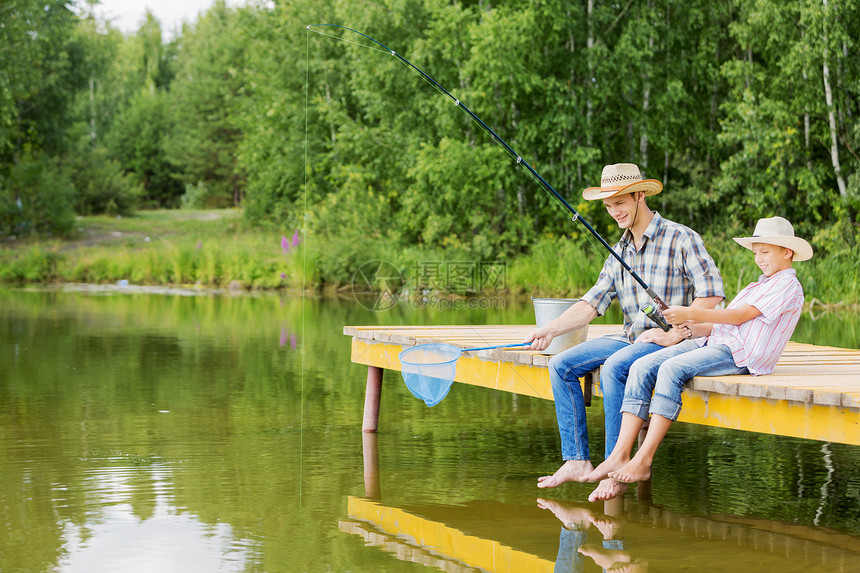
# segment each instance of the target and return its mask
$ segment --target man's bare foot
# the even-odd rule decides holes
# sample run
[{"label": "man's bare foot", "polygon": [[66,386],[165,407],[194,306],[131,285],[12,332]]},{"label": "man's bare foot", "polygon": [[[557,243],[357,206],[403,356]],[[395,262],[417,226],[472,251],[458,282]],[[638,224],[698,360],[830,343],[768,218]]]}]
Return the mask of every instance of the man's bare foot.
[{"label": "man's bare foot", "polygon": [[609,478],[601,481],[598,486],[589,496],[589,501],[592,502],[601,500],[603,501],[614,498],[626,492],[628,488],[628,484],[614,480],[616,479]]},{"label": "man's bare foot", "polygon": [[621,458],[616,458],[611,455],[605,461],[600,464],[592,471],[584,476],[581,481],[590,482],[597,482],[607,478],[610,473],[616,471],[629,462],[629,457]]},{"label": "man's bare foot", "polygon": [[634,458],[615,471],[610,471],[608,476],[620,482],[627,483],[633,483],[648,480],[651,476],[651,468],[650,464],[639,461]]},{"label": "man's bare foot", "polygon": [[556,487],[564,483],[572,481],[584,481],[583,477],[593,471],[594,468],[590,460],[568,460],[551,476],[543,476],[539,477],[537,486],[540,488],[547,488]]},{"label": "man's bare foot", "polygon": [[559,501],[540,498],[537,498],[537,506],[543,509],[548,509],[561,521],[564,526],[568,527],[572,524],[580,526],[585,530],[596,517],[590,509]]}]

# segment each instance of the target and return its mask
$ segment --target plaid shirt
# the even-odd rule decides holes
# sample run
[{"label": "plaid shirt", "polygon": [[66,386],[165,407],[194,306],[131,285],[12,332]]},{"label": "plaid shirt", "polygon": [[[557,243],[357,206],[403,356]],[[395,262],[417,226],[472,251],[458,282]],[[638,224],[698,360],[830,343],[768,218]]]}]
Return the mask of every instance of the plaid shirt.
[{"label": "plaid shirt", "polygon": [[[695,298],[716,297],[725,297],[721,275],[700,236],[690,228],[666,219],[655,212],[644,234],[641,248],[636,251],[631,231],[627,229],[614,249],[645,283],[653,289],[667,305],[680,305],[689,306]],[[601,317],[614,299],[618,298],[623,313],[625,334],[631,342],[643,331],[658,326],[640,311],[640,307],[650,299],[641,286],[621,265],[614,256],[610,256],[605,263],[597,282],[581,299],[589,303]]]}]

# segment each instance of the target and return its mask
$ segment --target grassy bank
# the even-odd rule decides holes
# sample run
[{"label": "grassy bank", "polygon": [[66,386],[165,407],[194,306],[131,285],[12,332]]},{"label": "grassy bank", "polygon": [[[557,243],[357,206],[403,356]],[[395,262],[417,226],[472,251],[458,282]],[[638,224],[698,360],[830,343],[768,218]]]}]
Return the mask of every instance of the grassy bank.
[{"label": "grassy bank", "polygon": [[[520,294],[536,296],[576,296],[592,285],[607,255],[596,242],[576,242],[566,237],[543,237],[528,253],[509,260],[473,262],[457,251],[431,251],[417,247],[399,248],[383,238],[361,237],[326,239],[311,236],[305,241],[294,228],[270,232],[248,227],[238,210],[195,211],[166,210],[142,212],[131,219],[102,216],[78,218],[76,238],[66,241],[44,239],[6,242],[0,249],[0,282],[5,284],[79,282],[102,284],[123,281],[143,285],[175,285],[254,290],[348,288],[365,281],[374,287],[409,288],[414,292],[434,290],[459,294]],[[795,265],[809,300],[828,304],[858,305],[860,298],[856,252],[849,250]],[[721,270],[729,298],[759,274],[750,252],[739,247],[730,237],[706,237],[706,243]]]},{"label": "grassy bank", "polygon": [[239,211],[231,210],[207,211],[163,210],[142,212],[131,218],[100,216],[78,218],[76,237],[72,240],[32,240],[6,243],[0,253],[0,280],[4,283],[33,282],[64,282],[111,283],[119,281],[145,285],[194,285],[216,288],[272,289],[301,287],[302,281],[302,244],[294,244],[292,233],[283,242],[280,234],[252,230],[246,227]]}]

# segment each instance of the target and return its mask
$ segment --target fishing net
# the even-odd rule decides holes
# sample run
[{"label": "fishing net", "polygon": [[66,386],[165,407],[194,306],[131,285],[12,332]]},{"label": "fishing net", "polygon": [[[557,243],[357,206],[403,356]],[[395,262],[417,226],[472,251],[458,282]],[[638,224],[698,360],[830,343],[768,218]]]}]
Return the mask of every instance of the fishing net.
[{"label": "fishing net", "polygon": [[401,363],[401,372],[407,387],[413,395],[422,400],[431,407],[439,403],[447,394],[453,382],[456,362],[463,352],[496,349],[530,345],[529,341],[463,349],[444,343],[432,343],[416,345],[401,352],[399,356]]},{"label": "fishing net", "polygon": [[401,370],[404,381],[407,387],[414,396],[424,401],[427,406],[432,407],[439,403],[448,393],[453,382],[455,374],[456,361],[461,356],[461,349],[452,345],[441,343],[434,343],[414,346],[400,353]]}]

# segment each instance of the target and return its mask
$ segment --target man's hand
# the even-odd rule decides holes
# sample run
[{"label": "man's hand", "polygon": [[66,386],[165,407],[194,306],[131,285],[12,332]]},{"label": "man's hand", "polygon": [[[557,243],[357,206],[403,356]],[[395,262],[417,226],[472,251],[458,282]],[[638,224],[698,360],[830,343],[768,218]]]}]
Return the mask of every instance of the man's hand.
[{"label": "man's hand", "polygon": [[683,331],[678,328],[674,328],[667,332],[659,328],[652,328],[645,331],[636,338],[635,342],[650,342],[658,344],[665,347],[672,346],[689,337]]},{"label": "man's hand", "polygon": [[530,332],[522,342],[532,342],[532,345],[527,349],[539,351],[546,349],[550,344],[554,337],[552,333],[550,333],[548,327],[541,327],[543,328],[538,328]]}]

